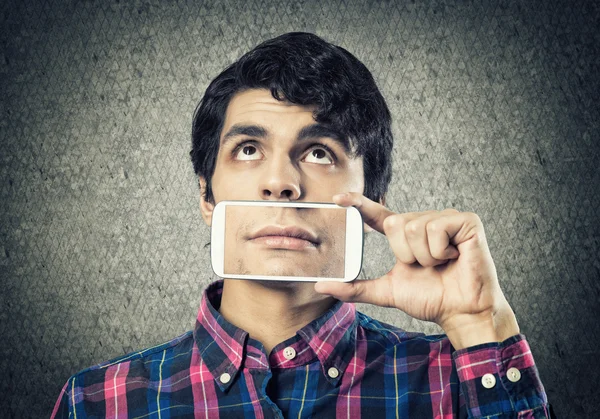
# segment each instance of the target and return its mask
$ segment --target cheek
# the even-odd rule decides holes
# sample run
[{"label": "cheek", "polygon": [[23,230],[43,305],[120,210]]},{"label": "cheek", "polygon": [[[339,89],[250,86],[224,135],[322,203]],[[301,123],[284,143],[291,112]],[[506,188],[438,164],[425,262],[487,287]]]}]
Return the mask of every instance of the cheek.
[{"label": "cheek", "polygon": [[364,174],[363,163],[362,159],[358,159],[353,161],[349,164],[347,172],[348,176],[348,186],[349,190],[362,193],[364,190]]},{"label": "cheek", "polygon": [[212,180],[212,189],[215,200],[217,202],[224,200],[232,200],[248,198],[251,193],[255,191],[257,182],[252,171],[247,171],[242,174],[229,170],[222,166],[217,165]]},{"label": "cheek", "polygon": [[362,193],[364,190],[364,179],[362,159],[348,161],[342,166],[330,171],[314,168],[308,168],[305,172],[310,183],[309,188],[312,186],[318,186],[318,190],[329,193],[354,192]]},{"label": "cheek", "polygon": [[322,187],[337,191],[341,189],[345,189],[355,191],[362,191],[364,183],[363,172],[362,165],[349,165],[348,167],[329,170],[326,168],[320,168],[317,166],[309,166],[305,167],[304,172],[307,181],[308,181],[312,184],[318,184]]}]

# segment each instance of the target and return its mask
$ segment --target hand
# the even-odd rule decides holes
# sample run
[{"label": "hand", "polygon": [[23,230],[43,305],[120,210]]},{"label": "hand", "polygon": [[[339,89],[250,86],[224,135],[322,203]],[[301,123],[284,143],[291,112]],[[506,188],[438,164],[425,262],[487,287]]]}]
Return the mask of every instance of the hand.
[{"label": "hand", "polygon": [[417,319],[434,322],[441,326],[456,350],[481,343],[501,341],[520,332],[513,312],[500,289],[494,264],[487,243],[482,222],[476,214],[452,209],[401,214],[397,214],[356,192],[334,197],[334,202],[341,206],[355,206],[360,212],[366,224],[386,236],[396,257],[396,264],[389,272],[380,278],[369,280],[356,280],[348,283],[334,282],[316,282],[315,291],[330,295],[343,301],[368,303],[386,307],[395,307]]}]

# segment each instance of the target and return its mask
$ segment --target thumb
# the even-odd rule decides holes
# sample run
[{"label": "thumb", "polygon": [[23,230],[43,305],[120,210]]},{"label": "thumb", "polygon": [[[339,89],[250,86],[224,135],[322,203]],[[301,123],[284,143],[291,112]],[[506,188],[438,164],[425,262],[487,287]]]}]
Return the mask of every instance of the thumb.
[{"label": "thumb", "polygon": [[452,259],[456,259],[460,256],[460,252],[459,251],[455,246],[451,245],[449,245],[445,250],[444,258],[449,260]]},{"label": "thumb", "polygon": [[363,302],[361,297],[364,295],[364,286],[361,280],[355,280],[350,282],[322,281],[316,283],[314,288],[318,293],[330,295],[337,299],[347,302]]},{"label": "thumb", "polygon": [[350,282],[322,281],[316,283],[314,288],[316,292],[329,295],[344,302],[366,303],[389,307],[389,299],[390,295],[389,290],[383,288],[384,282],[380,278],[371,280],[355,280]]}]

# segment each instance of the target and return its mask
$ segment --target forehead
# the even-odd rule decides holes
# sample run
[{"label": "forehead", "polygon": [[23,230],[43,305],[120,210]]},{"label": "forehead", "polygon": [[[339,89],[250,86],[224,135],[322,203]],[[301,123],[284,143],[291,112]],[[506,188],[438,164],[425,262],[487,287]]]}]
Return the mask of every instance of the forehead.
[{"label": "forehead", "polygon": [[287,119],[302,124],[312,123],[315,122],[313,115],[316,106],[304,106],[291,103],[287,101],[280,101],[274,98],[269,90],[265,89],[250,89],[235,94],[230,101],[226,112],[223,133],[230,126],[238,122],[245,121],[251,121],[262,122],[266,124],[272,123],[274,120]]},{"label": "forehead", "polygon": [[255,136],[269,139],[278,138],[288,138],[291,142],[300,141],[305,141],[318,138],[328,138],[341,147],[343,152],[349,157],[355,158],[352,145],[348,138],[336,128],[316,121],[314,117],[316,106],[312,105],[307,106],[294,104],[287,101],[279,101],[272,96],[270,90],[264,89],[251,89],[235,94],[231,99],[227,109],[223,126],[220,136],[220,146],[223,147],[237,136]]}]

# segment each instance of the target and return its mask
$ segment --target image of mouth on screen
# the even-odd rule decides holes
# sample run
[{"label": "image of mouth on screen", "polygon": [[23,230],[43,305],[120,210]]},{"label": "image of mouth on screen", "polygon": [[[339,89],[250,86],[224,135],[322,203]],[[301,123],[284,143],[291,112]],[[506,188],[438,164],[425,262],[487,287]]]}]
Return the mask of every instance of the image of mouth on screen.
[{"label": "image of mouth on screen", "polygon": [[302,276],[311,277],[344,278],[344,258],[346,234],[346,210],[342,208],[305,208],[283,207],[227,206],[225,217],[225,241],[224,274],[242,275]]}]

